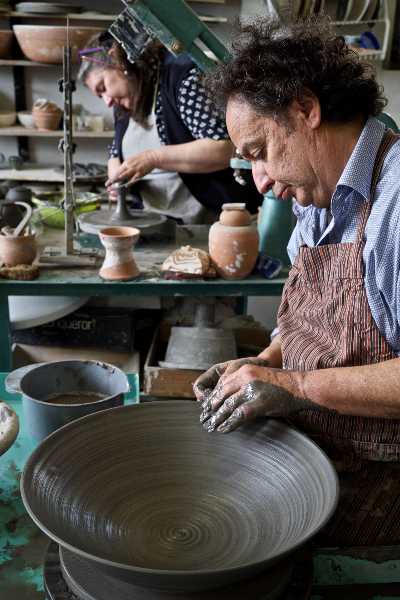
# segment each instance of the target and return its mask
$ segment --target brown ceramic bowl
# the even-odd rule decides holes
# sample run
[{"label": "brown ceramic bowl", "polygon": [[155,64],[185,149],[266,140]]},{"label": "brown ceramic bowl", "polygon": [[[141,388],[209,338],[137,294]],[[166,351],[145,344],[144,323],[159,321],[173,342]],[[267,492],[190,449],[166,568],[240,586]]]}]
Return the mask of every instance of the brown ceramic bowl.
[{"label": "brown ceramic bowl", "polygon": [[32,111],[32,115],[35,127],[40,130],[45,131],[57,130],[59,128],[63,114],[61,110],[46,111],[40,110],[34,108]]},{"label": "brown ceramic bowl", "polygon": [[[27,59],[37,62],[52,64],[61,64],[63,61],[63,48],[66,44],[67,38],[67,28],[63,26],[25,25],[14,25],[13,30],[23,53]],[[69,29],[69,40],[72,50],[72,54],[74,62],[78,62],[78,51],[86,46],[88,42],[96,33],[101,33],[102,29],[93,27],[77,26],[71,26]]]},{"label": "brown ceramic bowl", "polygon": [[227,435],[206,433],[199,423],[200,407],[196,402],[172,401],[148,403],[103,411],[68,424],[45,439],[29,458],[23,473],[21,487],[24,504],[36,524],[53,540],[117,578],[139,586],[164,590],[197,591],[224,586],[264,571],[305,542],[324,525],[335,509],[338,492],[337,478],[332,465],[320,449],[304,435],[276,421],[264,420]]},{"label": "brown ceramic bowl", "polygon": [[0,235],[0,262],[4,263],[7,266],[28,265],[32,264],[35,259],[37,252],[37,244],[35,235],[16,236],[18,237]]},{"label": "brown ceramic bowl", "polygon": [[0,58],[9,58],[11,53],[13,36],[13,31],[9,30],[0,30]]}]

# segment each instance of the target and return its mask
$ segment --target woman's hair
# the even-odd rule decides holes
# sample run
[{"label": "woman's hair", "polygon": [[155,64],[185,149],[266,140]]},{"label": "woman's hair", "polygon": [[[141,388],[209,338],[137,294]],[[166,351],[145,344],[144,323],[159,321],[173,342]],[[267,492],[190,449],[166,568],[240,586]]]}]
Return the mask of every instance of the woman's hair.
[{"label": "woman's hair", "polygon": [[[82,61],[77,78],[85,84],[90,73],[97,70],[112,69],[118,69],[125,75],[131,88],[135,87],[135,96],[137,93],[139,99],[131,116],[135,121],[144,127],[148,127],[148,117],[152,108],[159,66],[162,56],[165,51],[164,47],[157,41],[151,44],[133,64],[128,59],[120,45],[109,36],[102,33],[91,39],[89,43],[89,48],[81,52]],[[125,108],[116,107],[117,118],[127,112]]]},{"label": "woman's hair", "polygon": [[288,107],[294,99],[300,101],[304,95],[314,94],[319,100],[323,121],[334,123],[348,122],[361,116],[365,118],[379,114],[387,103],[377,82],[372,66],[361,59],[355,51],[348,47],[342,37],[337,36],[326,18],[309,20],[290,24],[260,18],[252,22],[237,25],[237,33],[232,44],[232,60],[227,64],[221,64],[204,77],[204,84],[210,97],[219,109],[226,110],[227,99],[235,97],[248,103],[258,114],[272,117],[286,123]]}]

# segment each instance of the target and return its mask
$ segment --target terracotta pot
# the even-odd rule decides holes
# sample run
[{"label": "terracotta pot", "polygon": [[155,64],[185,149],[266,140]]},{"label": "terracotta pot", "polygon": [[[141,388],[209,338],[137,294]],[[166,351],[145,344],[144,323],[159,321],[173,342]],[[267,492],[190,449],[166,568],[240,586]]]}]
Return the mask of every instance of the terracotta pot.
[{"label": "terracotta pot", "polygon": [[[63,48],[66,44],[67,36],[67,28],[62,26],[26,25],[16,25],[12,27],[22,51],[26,58],[33,61],[50,64],[62,64],[63,60]],[[69,29],[69,42],[72,49],[72,57],[74,62],[78,62],[78,51],[86,46],[89,41],[95,34],[104,31],[100,28],[76,26],[71,26]]]},{"label": "terracotta pot", "polygon": [[37,253],[37,247],[35,235],[21,236],[16,237],[0,235],[0,262],[4,263],[6,266],[29,265],[33,263]]},{"label": "terracotta pot", "polygon": [[41,110],[33,109],[32,113],[35,125],[39,130],[55,130],[59,129],[60,124],[63,112],[61,110],[55,111],[45,111]]},{"label": "terracotta pot", "polygon": [[209,233],[209,252],[216,269],[220,276],[226,279],[240,279],[249,275],[252,271],[255,265],[258,254],[259,236],[255,225],[251,225],[251,217],[244,204],[224,204],[219,222],[213,224]]},{"label": "terracotta pot", "polygon": [[101,230],[99,234],[100,239],[106,251],[105,259],[99,273],[101,278],[110,281],[127,281],[136,278],[140,272],[136,264],[133,254],[133,247],[139,237],[140,233],[138,229],[130,227],[110,227]]},{"label": "terracotta pot", "polygon": [[0,58],[9,58],[11,53],[13,36],[13,31],[9,30],[1,30],[0,33]]}]

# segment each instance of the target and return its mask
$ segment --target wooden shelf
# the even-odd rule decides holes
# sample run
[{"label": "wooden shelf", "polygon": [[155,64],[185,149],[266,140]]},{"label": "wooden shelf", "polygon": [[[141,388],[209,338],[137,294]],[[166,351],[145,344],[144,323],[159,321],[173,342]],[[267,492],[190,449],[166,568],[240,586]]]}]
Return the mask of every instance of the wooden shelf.
[{"label": "wooden shelf", "polygon": [[[63,138],[63,130],[47,131],[43,131],[35,129],[30,129],[20,126],[15,126],[11,127],[6,127],[0,128],[0,137],[3,136],[12,137],[10,136],[31,137]],[[108,130],[103,132],[81,131],[74,132],[74,138],[79,139],[77,138],[84,139],[86,138],[91,139],[112,139],[114,136],[114,131]]]},{"label": "wooden shelf", "polygon": [[12,66],[35,67],[49,67],[58,66],[58,67],[61,65],[56,65],[36,62],[24,59],[0,59],[0,66]]},{"label": "wooden shelf", "polygon": [[[52,14],[46,15],[34,13],[24,13],[16,11],[13,11],[5,14],[12,17],[35,19],[58,20],[64,20],[68,18],[72,21],[78,20],[83,21],[95,21],[112,22],[119,15],[91,13],[73,13],[62,15],[58,15]],[[221,17],[202,15],[198,15],[200,20],[204,22],[217,23],[227,22],[227,18]],[[224,3],[218,1],[215,3]],[[201,0],[194,0],[199,1]]]}]

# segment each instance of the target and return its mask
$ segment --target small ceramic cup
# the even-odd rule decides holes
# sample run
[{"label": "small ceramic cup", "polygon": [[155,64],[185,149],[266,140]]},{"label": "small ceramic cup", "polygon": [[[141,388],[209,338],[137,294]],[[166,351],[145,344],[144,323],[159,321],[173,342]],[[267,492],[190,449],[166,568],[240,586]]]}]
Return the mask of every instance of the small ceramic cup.
[{"label": "small ceramic cup", "polygon": [[134,279],[138,276],[140,272],[135,261],[133,253],[133,248],[139,237],[140,233],[138,229],[130,227],[108,227],[100,231],[99,235],[101,242],[105,248],[106,253],[104,262],[99,272],[100,277],[105,280],[112,281],[126,281]]}]

